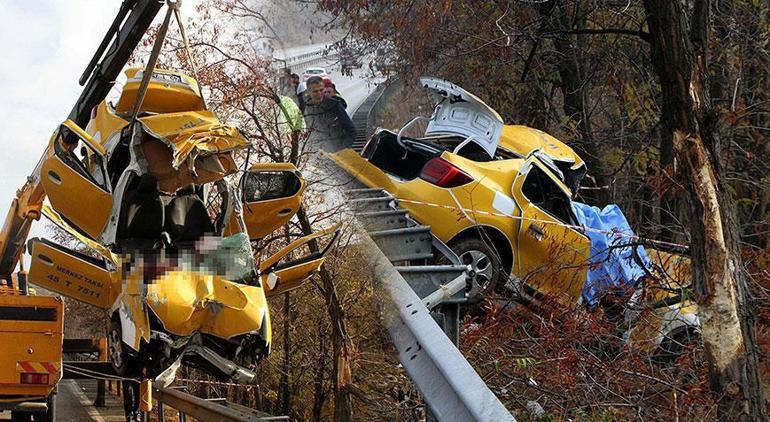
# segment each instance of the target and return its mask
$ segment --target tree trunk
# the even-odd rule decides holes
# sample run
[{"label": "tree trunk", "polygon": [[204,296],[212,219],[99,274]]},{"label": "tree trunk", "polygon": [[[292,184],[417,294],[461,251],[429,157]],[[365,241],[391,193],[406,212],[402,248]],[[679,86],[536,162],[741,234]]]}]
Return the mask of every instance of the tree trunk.
[{"label": "tree trunk", "polygon": [[324,387],[324,377],[326,370],[326,339],[325,330],[322,330],[323,324],[319,319],[318,325],[319,341],[318,363],[314,380],[314,393],[313,416],[313,421],[320,421],[324,403],[326,399],[326,393]]},{"label": "tree trunk", "polygon": [[668,0],[644,0],[651,37],[652,59],[660,80],[663,99],[670,113],[664,116],[667,127],[671,129],[674,152],[688,186],[691,215],[690,219],[693,283],[709,369],[710,386],[717,404],[719,420],[764,420],[764,407],[755,332],[755,319],[739,252],[733,205],[721,173],[719,140],[715,131],[716,117],[710,102],[708,86],[707,49],[709,22],[709,0],[695,0],[691,33],[681,2]]},{"label": "tree trunk", "polygon": [[[557,67],[560,81],[559,88],[564,98],[563,107],[564,114],[575,123],[579,139],[569,143],[585,161],[588,168],[588,173],[592,176],[597,187],[604,187],[608,185],[607,178],[602,172],[602,166],[598,149],[593,136],[591,122],[586,103],[586,84],[582,62],[582,47],[584,35],[558,34],[553,40],[554,48],[558,56]],[[576,25],[580,30],[585,24],[585,18],[571,20],[560,1],[552,1],[539,8],[542,18],[547,20],[545,27],[548,31],[556,33],[573,30]],[[597,189],[583,195],[599,205],[603,205],[610,199],[605,189]]]},{"label": "tree trunk", "polygon": [[[347,333],[344,310],[338,298],[333,278],[323,265],[319,272],[324,297],[332,328],[332,372],[334,376],[334,420],[338,422],[347,422],[353,420],[352,398],[349,387],[352,382],[352,372],[350,361],[353,349],[352,343]],[[297,214],[303,233],[307,235],[312,233],[312,228],[304,208],[300,208]],[[307,244],[312,252],[319,252],[317,241],[312,240]]]},{"label": "tree trunk", "polygon": [[291,318],[291,302],[290,293],[284,293],[283,318],[283,357],[280,381],[279,395],[281,399],[279,400],[281,413],[283,415],[289,415],[291,408],[291,392],[289,382],[291,367],[291,339],[290,334]]}]

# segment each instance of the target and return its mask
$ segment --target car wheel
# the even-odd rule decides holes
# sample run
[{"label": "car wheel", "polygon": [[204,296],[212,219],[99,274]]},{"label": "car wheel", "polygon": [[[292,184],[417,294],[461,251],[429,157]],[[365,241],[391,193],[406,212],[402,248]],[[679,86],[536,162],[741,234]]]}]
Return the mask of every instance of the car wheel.
[{"label": "car wheel", "polygon": [[138,358],[128,350],[128,346],[123,343],[122,338],[122,327],[120,321],[113,319],[110,325],[110,329],[108,335],[108,341],[109,359],[116,373],[121,376],[128,377],[133,376],[138,374],[140,368]]},{"label": "car wheel", "polygon": [[499,255],[492,247],[482,240],[474,238],[465,238],[451,242],[449,246],[458,256],[462,264],[470,267],[471,271],[471,278],[469,283],[466,287],[466,298],[471,302],[477,302],[481,300],[494,290],[501,277],[501,270],[498,257]]}]

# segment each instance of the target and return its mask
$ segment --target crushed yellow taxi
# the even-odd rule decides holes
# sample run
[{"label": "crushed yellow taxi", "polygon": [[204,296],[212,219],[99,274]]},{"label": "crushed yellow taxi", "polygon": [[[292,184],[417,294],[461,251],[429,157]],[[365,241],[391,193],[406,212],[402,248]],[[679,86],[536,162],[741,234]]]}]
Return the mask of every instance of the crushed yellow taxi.
[{"label": "crushed yellow taxi", "polygon": [[51,204],[41,210],[46,217],[81,242],[77,251],[46,239],[30,239],[28,249],[32,257],[29,282],[106,310],[110,316],[108,339],[110,361],[120,375],[154,377],[168,384],[181,364],[198,367],[219,378],[243,382],[255,381],[255,367],[271,348],[271,331],[267,297],[296,288],[323,264],[326,250],[297,258],[295,252],[312,239],[327,238],[327,251],[337,233],[335,227],[300,239],[257,265],[251,243],[284,225],[298,211],[307,184],[297,169],[289,163],[256,163],[241,171],[240,178],[225,178],[238,173],[234,154],[252,146],[237,128],[221,123],[214,113],[206,109],[195,79],[175,71],[154,69],[136,120],[130,114],[144,75],[142,69],[128,69],[127,82],[116,105],[103,101],[93,109],[89,124],[84,130],[68,119],[55,131],[39,167],[40,181]]}]

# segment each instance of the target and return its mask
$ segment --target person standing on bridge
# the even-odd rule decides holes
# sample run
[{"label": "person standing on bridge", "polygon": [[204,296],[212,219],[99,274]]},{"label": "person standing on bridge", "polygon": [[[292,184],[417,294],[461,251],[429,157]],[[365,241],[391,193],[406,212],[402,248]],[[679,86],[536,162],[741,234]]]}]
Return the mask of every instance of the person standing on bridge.
[{"label": "person standing on bridge", "polygon": [[351,146],[356,133],[355,128],[345,109],[340,102],[332,98],[324,96],[324,80],[316,75],[307,80],[307,95],[304,113],[306,124],[309,134],[309,141],[316,143],[323,149],[331,152]]}]

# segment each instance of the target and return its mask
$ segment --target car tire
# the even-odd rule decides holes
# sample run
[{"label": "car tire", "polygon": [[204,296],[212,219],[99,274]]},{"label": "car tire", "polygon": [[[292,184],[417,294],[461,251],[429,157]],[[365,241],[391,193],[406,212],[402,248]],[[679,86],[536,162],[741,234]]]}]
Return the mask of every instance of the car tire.
[{"label": "car tire", "polygon": [[466,297],[468,301],[474,303],[479,302],[484,299],[487,295],[494,291],[497,285],[502,278],[502,269],[498,257],[499,255],[493,247],[479,238],[463,238],[450,242],[449,246],[457,255],[463,265],[470,265],[472,273],[471,281],[466,287]]},{"label": "car tire", "polygon": [[138,357],[130,351],[128,346],[122,342],[122,326],[119,320],[113,318],[110,323],[110,327],[107,338],[110,362],[112,363],[113,368],[118,375],[124,377],[131,377],[139,375],[141,369]]}]

